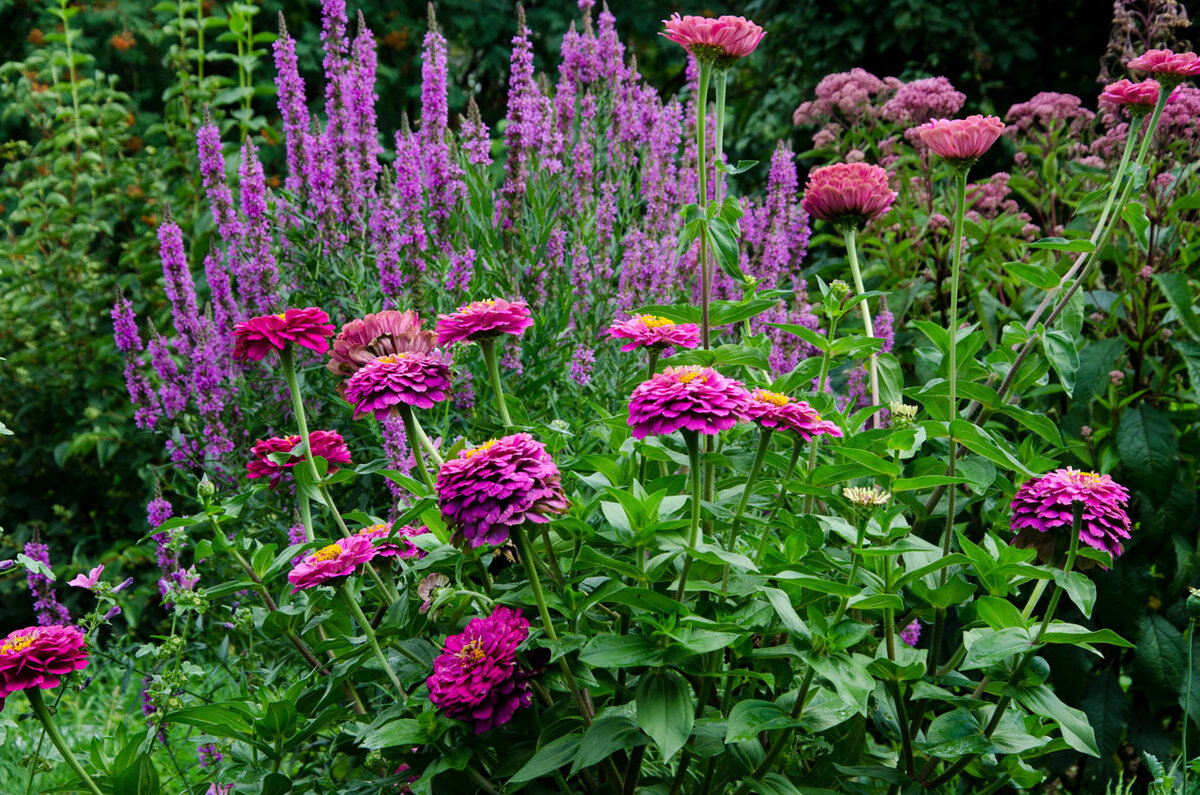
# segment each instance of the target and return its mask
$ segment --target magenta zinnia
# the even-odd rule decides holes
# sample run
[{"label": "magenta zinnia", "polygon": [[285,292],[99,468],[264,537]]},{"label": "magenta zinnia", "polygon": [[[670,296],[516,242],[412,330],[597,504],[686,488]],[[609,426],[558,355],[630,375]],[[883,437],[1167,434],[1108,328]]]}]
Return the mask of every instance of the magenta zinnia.
[{"label": "magenta zinnia", "polygon": [[1151,111],[1157,102],[1160,90],[1160,85],[1157,81],[1148,79],[1138,83],[1134,83],[1126,79],[1121,79],[1107,86],[1099,97],[1098,103],[1101,108],[1112,110],[1124,107],[1134,114],[1143,114]]},{"label": "magenta zinnia", "polygon": [[560,473],[544,446],[527,433],[522,433],[491,440],[479,446],[460,451],[458,457],[445,462],[438,473],[436,487],[439,505],[444,518],[454,530],[456,539],[466,539],[474,548],[486,544],[499,545],[507,541],[511,529],[528,522],[545,523],[550,515],[564,513],[569,504],[562,487]]},{"label": "magenta zinnia", "polygon": [[[247,465],[247,477],[251,479],[265,476],[270,478],[269,488],[275,488],[290,468],[305,460],[303,455],[292,455],[292,451],[301,441],[299,434],[283,437],[276,437],[256,441],[251,450],[252,458]],[[328,463],[328,473],[332,474],[338,470],[340,466],[351,463],[350,452],[341,435],[335,431],[315,430],[310,433],[310,447],[313,456],[324,458]],[[272,454],[288,454],[289,458],[281,463],[271,459]]]},{"label": "magenta zinnia", "polygon": [[755,50],[765,34],[761,27],[743,17],[725,16],[714,18],[695,16],[682,16],[675,12],[670,19],[662,20],[667,30],[659,34],[679,44],[699,60],[735,59],[747,56]]},{"label": "magenta zinnia", "polygon": [[458,312],[448,315],[439,315],[437,326],[437,344],[444,346],[461,341],[475,341],[505,334],[519,336],[533,323],[528,306],[524,301],[508,302],[502,298],[474,302],[460,307]]},{"label": "magenta zinnia", "polygon": [[683,430],[712,435],[730,428],[743,418],[750,404],[750,396],[740,382],[727,378],[711,368],[686,366],[668,368],[636,387],[630,398],[628,423],[635,438],[641,439],[648,435],[661,435]]},{"label": "magenta zinnia", "polygon": [[809,174],[801,207],[811,216],[841,226],[863,227],[867,222],[883,216],[889,210],[897,195],[888,186],[888,174],[882,167],[863,163],[840,163],[814,169]]},{"label": "magenta zinnia", "polygon": [[993,116],[972,115],[964,119],[934,119],[918,128],[921,141],[936,154],[955,166],[969,167],[996,142],[1004,130],[1004,123],[1000,118]]},{"label": "magenta zinnia", "polygon": [[58,686],[62,677],[85,667],[88,660],[85,637],[75,626],[49,625],[15,630],[0,643],[0,709],[5,698],[13,693],[31,688],[49,689]]},{"label": "magenta zinnia", "polygon": [[692,349],[700,345],[700,331],[697,325],[691,323],[677,324],[669,319],[653,315],[637,315],[624,321],[614,323],[606,332],[612,338],[627,340],[621,347],[622,351],[627,352],[639,347],[651,348],[660,351],[670,346]]},{"label": "magenta zinnia", "polygon": [[1168,49],[1151,49],[1140,56],[1129,61],[1126,65],[1130,70],[1152,74],[1161,77],[1173,78],[1175,82],[1186,77],[1200,75],[1200,57],[1191,52],[1176,53]]},{"label": "magenta zinnia", "polygon": [[1115,558],[1123,552],[1122,539],[1129,539],[1131,523],[1124,508],[1129,498],[1129,490],[1114,481],[1109,475],[1075,470],[1067,467],[1027,481],[1019,487],[1011,503],[1012,517],[1011,527],[1019,533],[1013,543],[1018,546],[1038,549],[1039,560],[1050,563],[1056,557],[1059,535],[1069,536],[1073,522],[1073,503],[1077,501],[1084,505],[1080,541],[1096,549],[1108,552]]},{"label": "magenta zinnia", "polygon": [[293,587],[292,592],[314,587],[354,574],[358,567],[374,558],[377,552],[371,538],[360,534],[347,537],[326,546],[307,556],[289,572],[288,578]]},{"label": "magenta zinnia", "polygon": [[475,733],[480,734],[509,721],[518,708],[528,707],[531,703],[530,680],[535,672],[525,669],[516,658],[516,650],[529,636],[529,622],[514,610],[500,605],[489,617],[472,619],[462,633],[447,637],[442,653],[435,660],[433,674],[427,678],[430,701],[452,718],[472,722]]},{"label": "magenta zinnia", "polygon": [[383,541],[376,546],[376,555],[383,557],[394,557],[408,559],[419,559],[424,557],[426,553],[407,539],[428,533],[427,527],[418,527],[407,525],[396,528],[390,523],[381,523],[366,527],[356,533],[357,536],[366,538],[372,542]]},{"label": "magenta zinnia", "polygon": [[377,419],[385,419],[399,405],[427,408],[447,399],[447,391],[451,386],[451,375],[449,365],[439,353],[397,353],[381,356],[357,371],[344,386],[344,398],[354,406],[354,418],[373,412]]},{"label": "magenta zinnia", "polygon": [[814,436],[821,434],[842,437],[843,433],[835,423],[822,419],[820,414],[805,401],[794,401],[785,395],[756,388],[751,395],[751,402],[745,412],[747,417],[762,427],[774,430],[792,430],[804,441],[808,441]]},{"label": "magenta zinnia", "polygon": [[422,329],[422,321],[414,311],[385,310],[378,313],[365,315],[362,319],[353,319],[344,325],[333,341],[327,369],[336,375],[350,376],[379,357],[390,354],[407,353],[429,353],[436,346],[436,333]]},{"label": "magenta zinnia", "polygon": [[273,351],[283,351],[290,342],[323,355],[329,348],[328,338],[335,330],[325,310],[314,307],[297,309],[288,309],[284,313],[257,317],[237,323],[234,328],[235,344],[233,355],[234,359],[255,361],[260,360]]}]

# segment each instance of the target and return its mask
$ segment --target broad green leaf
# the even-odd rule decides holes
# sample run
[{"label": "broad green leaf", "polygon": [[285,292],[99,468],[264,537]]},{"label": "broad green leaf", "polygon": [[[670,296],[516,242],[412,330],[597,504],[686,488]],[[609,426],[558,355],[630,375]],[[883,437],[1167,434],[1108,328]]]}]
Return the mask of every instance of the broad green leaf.
[{"label": "broad green leaf", "polygon": [[1036,475],[1010,452],[1002,447],[988,432],[964,420],[953,420],[950,425],[951,431],[956,439],[970,450],[988,459],[1007,470],[1019,472],[1031,478]]},{"label": "broad green leaf", "polygon": [[620,750],[631,749],[646,743],[646,738],[636,723],[630,716],[610,711],[600,716],[584,734],[571,769],[572,776],[582,769],[595,765]]},{"label": "broad green leaf", "polygon": [[1065,390],[1069,397],[1073,395],[1075,384],[1075,377],[1079,367],[1079,360],[1075,345],[1075,338],[1066,332],[1059,330],[1048,330],[1043,337],[1043,349],[1048,360],[1060,379]]},{"label": "broad green leaf", "polygon": [[760,732],[793,727],[799,723],[790,716],[790,711],[773,702],[761,700],[748,699],[740,701],[734,706],[729,715],[725,740],[727,744],[754,740]]},{"label": "broad green leaf", "polygon": [[1046,249],[1048,250],[1070,252],[1091,252],[1095,250],[1095,245],[1088,240],[1080,239],[1070,240],[1060,237],[1047,237],[1029,244],[1028,248]]},{"label": "broad green leaf", "polygon": [[1174,312],[1175,318],[1194,340],[1200,341],[1200,319],[1195,310],[1197,299],[1197,291],[1191,285],[1186,274],[1175,272],[1163,272],[1153,274],[1153,279],[1165,296]]},{"label": "broad green leaf", "polygon": [[510,784],[528,781],[548,775],[572,762],[575,757],[583,738],[580,734],[573,733],[559,737],[540,747],[530,760],[515,773],[509,781]]},{"label": "broad green leaf", "polygon": [[1140,202],[1130,201],[1123,208],[1121,214],[1133,233],[1139,245],[1144,249],[1148,247],[1147,231],[1150,224],[1144,204]]},{"label": "broad green leaf", "polygon": [[601,634],[593,638],[580,652],[580,661],[588,665],[605,668],[658,665],[664,661],[664,650],[650,639],[641,635],[623,635]]},{"label": "broad green leaf", "polygon": [[694,720],[695,700],[688,682],[675,672],[663,669],[648,672],[641,677],[635,696],[637,707],[637,721],[641,727],[659,747],[664,762],[668,762],[683,747],[691,733]]},{"label": "broad green leaf", "polygon": [[1093,731],[1084,712],[1065,705],[1046,684],[1031,688],[1023,688],[1018,691],[1017,700],[1027,709],[1035,715],[1053,718],[1058,724],[1067,743],[1077,751],[1096,757],[1100,756]]},{"label": "broad green leaf", "polygon": [[1058,286],[1060,278],[1053,270],[1045,266],[1035,264],[1019,262],[1007,262],[1002,269],[1012,273],[1019,278],[1043,290],[1050,290]]},{"label": "broad green leaf", "polygon": [[1178,449],[1174,427],[1164,414],[1144,403],[1140,402],[1127,407],[1120,415],[1120,423],[1116,436],[1117,447],[1127,485],[1138,487],[1152,495],[1163,496],[1174,481],[1178,460]]},{"label": "broad green leaf", "polygon": [[1144,686],[1160,693],[1178,693],[1186,667],[1186,645],[1182,633],[1161,615],[1151,614],[1142,617],[1133,659],[1134,671]]}]

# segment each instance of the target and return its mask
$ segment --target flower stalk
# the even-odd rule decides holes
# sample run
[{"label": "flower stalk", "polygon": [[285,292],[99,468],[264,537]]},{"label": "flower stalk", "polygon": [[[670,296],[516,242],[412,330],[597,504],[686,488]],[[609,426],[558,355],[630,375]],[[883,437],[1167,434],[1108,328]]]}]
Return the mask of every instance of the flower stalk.
[{"label": "flower stalk", "polygon": [[101,790],[75,757],[57,727],[45,703],[39,688],[32,687],[23,691],[26,696],[35,715],[42,724],[48,736],[67,764],[93,795],[102,795]]},{"label": "flower stalk", "polygon": [[[866,292],[863,283],[857,249],[857,229],[853,226],[845,226],[843,234],[856,293],[860,296]],[[877,407],[880,403],[878,377],[878,356],[876,352],[871,352],[869,359],[869,375],[872,405]],[[868,300],[864,299],[860,303],[866,333],[869,338],[875,339],[874,328],[868,304]]]},{"label": "flower stalk", "polygon": [[479,344],[483,355],[500,416],[502,425],[507,430],[513,426],[506,404],[495,349],[495,344],[493,338],[481,338]]}]

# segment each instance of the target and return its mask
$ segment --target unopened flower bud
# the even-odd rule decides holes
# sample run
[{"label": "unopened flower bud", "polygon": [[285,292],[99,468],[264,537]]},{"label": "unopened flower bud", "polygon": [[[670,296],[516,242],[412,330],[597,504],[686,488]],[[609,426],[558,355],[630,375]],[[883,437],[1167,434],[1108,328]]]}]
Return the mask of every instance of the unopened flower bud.
[{"label": "unopened flower bud", "polygon": [[102,621],[108,622],[114,619],[121,614],[122,610],[119,606],[113,605],[104,615]]},{"label": "unopened flower bud", "polygon": [[893,429],[902,429],[911,427],[915,420],[917,413],[917,407],[899,402],[893,402],[889,404],[889,409],[891,416],[891,424]]},{"label": "unopened flower bud", "polygon": [[850,287],[844,280],[834,280],[829,285],[829,292],[836,300],[843,301],[850,295]]},{"label": "unopened flower bud", "polygon": [[201,501],[206,501],[211,498],[215,493],[215,486],[206,473],[196,486],[197,494]]},{"label": "unopened flower bud", "polygon": [[848,501],[856,516],[861,519],[869,519],[877,510],[888,502],[891,495],[875,486],[870,488],[850,487],[843,489],[842,496]]},{"label": "unopened flower bud", "polygon": [[8,560],[0,561],[0,572],[4,572],[10,570],[15,564],[14,560]]},{"label": "unopened flower bud", "polygon": [[129,577],[121,583],[112,589],[112,593],[118,593],[124,590],[130,586],[133,582],[133,578]]},{"label": "unopened flower bud", "polygon": [[1200,618],[1200,590],[1191,587],[1190,592],[1185,604],[1187,616],[1193,619]]}]

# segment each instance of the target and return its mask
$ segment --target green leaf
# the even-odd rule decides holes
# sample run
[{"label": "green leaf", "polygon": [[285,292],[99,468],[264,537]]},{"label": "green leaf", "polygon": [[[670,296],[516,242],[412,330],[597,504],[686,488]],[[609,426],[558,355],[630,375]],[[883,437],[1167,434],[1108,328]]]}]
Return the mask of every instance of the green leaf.
[{"label": "green leaf", "polygon": [[616,713],[610,711],[597,719],[584,735],[571,769],[572,777],[580,770],[599,763],[616,752],[625,749],[631,749],[646,743],[645,737],[635,721],[627,715]]},{"label": "green leaf", "polygon": [[1085,617],[1090,618],[1096,598],[1096,588],[1094,583],[1083,573],[1076,571],[1066,573],[1059,569],[1053,569],[1054,581],[1060,586]]},{"label": "green leaf", "polygon": [[969,710],[959,707],[934,719],[927,732],[927,742],[926,753],[934,757],[944,759],[957,759],[966,755],[974,755],[986,753],[990,747],[990,742],[983,734],[978,722]]},{"label": "green leaf", "polygon": [[557,738],[539,748],[532,758],[513,775],[509,783],[521,783],[548,775],[572,762],[575,757],[583,738],[580,734],[571,733]]},{"label": "green leaf", "polygon": [[994,463],[1010,471],[1020,472],[1028,477],[1034,477],[1035,473],[1027,467],[1009,451],[1001,447],[997,441],[986,431],[964,420],[953,420],[950,424],[951,431],[957,440],[969,449],[990,460]]},{"label": "green leaf", "polygon": [[896,479],[889,488],[892,493],[903,491],[911,491],[929,489],[944,485],[951,485],[964,484],[970,482],[965,478],[940,475],[922,475],[917,477]]},{"label": "green leaf", "polygon": [[765,731],[788,728],[798,725],[798,721],[791,718],[790,711],[773,702],[750,699],[737,702],[729,714],[725,740],[726,744],[755,740],[758,734]]},{"label": "green leaf", "polygon": [[591,666],[606,668],[659,665],[664,661],[664,650],[647,637],[640,635],[614,635],[602,634],[593,638],[580,652],[580,661]]},{"label": "green leaf", "polygon": [[1194,400],[1200,400],[1200,342],[1178,339],[1172,339],[1170,343],[1185,363],[1188,374]]},{"label": "green leaf", "polygon": [[264,778],[262,784],[262,795],[282,795],[292,791],[292,781],[288,776],[275,772],[267,774]]},{"label": "green leaf", "polygon": [[1068,396],[1073,396],[1076,372],[1079,368],[1079,359],[1075,344],[1075,337],[1065,331],[1057,330],[1045,331],[1043,338],[1043,348],[1048,360],[1058,375]]},{"label": "green leaf", "polygon": [[880,392],[880,398],[882,403],[903,402],[904,375],[898,359],[890,353],[884,353],[877,356],[877,369]]},{"label": "green leaf", "polygon": [[797,324],[777,323],[770,323],[769,325],[777,328],[802,339],[818,350],[824,352],[828,350],[830,344],[827,338],[814,330],[802,325]]},{"label": "green leaf", "polygon": [[963,670],[969,670],[990,667],[1006,660],[1014,655],[1028,651],[1031,647],[1031,639],[1028,631],[1021,627],[1010,627],[999,630],[987,629],[972,629],[964,633],[963,642],[967,650],[967,655],[961,666]]},{"label": "green leaf", "polygon": [[1120,415],[1120,425],[1116,433],[1117,450],[1120,456],[1126,484],[1134,486],[1156,496],[1162,496],[1174,481],[1178,460],[1178,449],[1174,428],[1165,415],[1145,404],[1139,402],[1126,408]]},{"label": "green leaf", "polygon": [[1062,643],[1075,645],[1097,643],[1102,643],[1127,648],[1131,648],[1135,645],[1109,629],[1092,630],[1078,625],[1056,621],[1051,623],[1042,637],[1042,643]]},{"label": "green leaf", "polygon": [[1187,671],[1185,641],[1181,632],[1162,616],[1151,614],[1142,617],[1133,660],[1135,673],[1150,692],[1179,693],[1183,675]]},{"label": "green leaf", "polygon": [[430,740],[419,721],[415,719],[402,718],[390,721],[365,733],[360,740],[360,745],[369,750],[378,750],[391,747],[422,745]]},{"label": "green leaf", "polygon": [[1060,237],[1047,237],[1029,244],[1028,248],[1044,249],[1056,251],[1071,252],[1091,252],[1095,250],[1095,245],[1088,240],[1080,239],[1070,240]]},{"label": "green leaf", "polygon": [[976,610],[979,617],[993,629],[998,630],[1010,627],[1026,628],[1027,624],[1020,611],[1007,600],[991,596],[981,596],[975,603]]},{"label": "green leaf", "polygon": [[1022,689],[1017,692],[1017,700],[1033,714],[1052,717],[1058,724],[1068,745],[1080,752],[1096,757],[1100,755],[1092,728],[1086,714],[1065,704],[1045,685]]},{"label": "green leaf", "polygon": [[708,220],[707,229],[707,238],[710,245],[722,270],[737,284],[741,285],[746,283],[746,277],[740,266],[740,251],[738,241],[738,233],[735,225],[730,223],[723,218],[714,218]]},{"label": "green leaf", "polygon": [[1051,269],[1041,265],[1019,262],[1008,262],[1003,266],[1003,270],[1013,273],[1021,279],[1030,283],[1042,290],[1050,290],[1058,286],[1060,280],[1058,275]]},{"label": "green leaf", "polygon": [[771,588],[764,588],[760,590],[771,604],[780,620],[789,633],[805,638],[811,638],[811,632],[796,612],[787,594],[782,590]]},{"label": "green leaf", "polygon": [[1150,224],[1144,204],[1130,200],[1122,209],[1122,216],[1133,232],[1138,243],[1143,249],[1148,248],[1148,242],[1147,231]]},{"label": "green leaf", "polygon": [[664,762],[668,762],[683,746],[691,734],[694,720],[695,703],[690,686],[679,674],[669,670],[657,670],[644,674],[639,682],[635,697],[637,708],[637,721],[641,727],[659,747]]},{"label": "green leaf", "polygon": [[113,782],[113,795],[159,795],[160,787],[157,771],[150,756],[144,753],[139,755],[135,761],[115,776]]},{"label": "green leaf", "polygon": [[1200,319],[1195,312],[1196,296],[1196,291],[1192,288],[1186,275],[1182,273],[1155,273],[1152,277],[1168,301],[1178,322],[1195,340],[1200,341]]},{"label": "green leaf", "polygon": [[779,298],[754,298],[743,301],[714,301],[710,303],[710,322],[712,326],[730,325],[754,317],[775,307],[779,304]]}]

